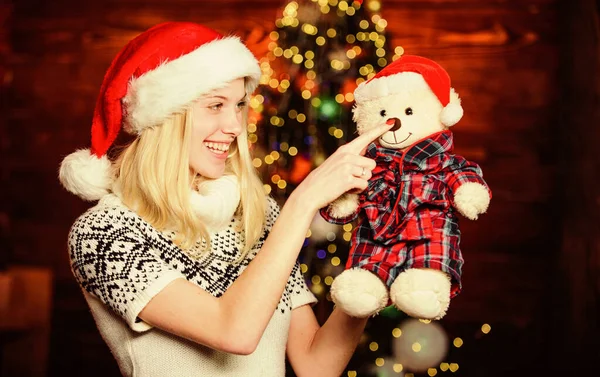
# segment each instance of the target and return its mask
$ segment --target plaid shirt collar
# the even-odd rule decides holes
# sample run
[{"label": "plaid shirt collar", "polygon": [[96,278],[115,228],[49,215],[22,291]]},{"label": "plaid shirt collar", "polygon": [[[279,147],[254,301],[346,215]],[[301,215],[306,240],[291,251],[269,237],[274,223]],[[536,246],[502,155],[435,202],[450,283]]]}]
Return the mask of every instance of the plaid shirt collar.
[{"label": "plaid shirt collar", "polygon": [[428,162],[431,158],[442,154],[452,152],[453,148],[453,133],[449,130],[445,130],[431,135],[427,138],[419,140],[403,151],[380,146],[375,143],[371,143],[368,147],[366,152],[366,156],[386,163],[394,162],[403,166],[404,170],[411,170],[420,171],[427,170],[432,166]]}]

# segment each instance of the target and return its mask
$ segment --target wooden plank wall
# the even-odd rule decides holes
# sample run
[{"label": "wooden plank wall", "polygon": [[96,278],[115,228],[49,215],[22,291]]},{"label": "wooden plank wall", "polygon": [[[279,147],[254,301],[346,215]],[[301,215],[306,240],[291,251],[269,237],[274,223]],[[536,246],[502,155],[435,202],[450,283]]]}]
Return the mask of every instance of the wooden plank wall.
[{"label": "wooden plank wall", "polygon": [[[514,339],[512,354],[530,352],[534,364],[551,354],[552,339],[548,332],[560,320],[548,321],[544,314],[551,310],[556,264],[559,257],[562,226],[559,207],[552,205],[564,190],[557,180],[560,154],[556,152],[560,94],[561,26],[574,21],[560,19],[569,3],[558,0],[423,0],[419,1],[383,0],[382,14],[388,21],[388,37],[408,53],[431,57],[445,66],[463,100],[466,115],[455,128],[457,152],[480,163],[495,195],[489,213],[476,222],[462,221],[465,260],[464,293],[456,299],[446,320],[448,324],[498,323],[524,335]],[[55,174],[61,157],[88,143],[91,114],[103,75],[115,53],[130,39],[155,23],[167,20],[190,20],[245,37],[252,31],[265,35],[272,30],[283,0],[196,2],[191,1],[125,0],[74,1],[14,0],[0,6],[0,66],[3,106],[0,128],[1,183],[0,214],[9,219],[11,252],[9,262],[50,266],[56,273],[56,292],[51,373],[64,375],[99,362],[95,375],[113,375],[117,372],[93,325],[69,271],[66,250],[66,235],[73,220],[88,206],[60,188]],[[503,371],[515,371],[522,365],[507,360]],[[482,375],[492,376],[493,370]]]}]

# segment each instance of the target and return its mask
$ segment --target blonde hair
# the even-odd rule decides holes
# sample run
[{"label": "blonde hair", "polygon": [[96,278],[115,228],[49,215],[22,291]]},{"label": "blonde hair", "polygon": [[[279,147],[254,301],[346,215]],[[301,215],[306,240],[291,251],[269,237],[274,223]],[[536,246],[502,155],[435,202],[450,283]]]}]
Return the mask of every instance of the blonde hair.
[{"label": "blonde hair", "polygon": [[[197,242],[202,242],[205,251],[210,250],[210,237],[206,228],[195,214],[190,205],[190,191],[199,177],[190,170],[189,161],[192,126],[192,110],[189,106],[184,112],[175,114],[159,126],[145,129],[135,140],[120,153],[114,165],[116,178],[115,184],[123,202],[145,220],[159,230],[174,230],[176,234],[175,243],[185,250],[193,246]],[[241,219],[241,228],[237,231],[243,231],[245,243],[238,261],[243,259],[262,235],[265,222],[266,196],[261,182],[253,165],[248,146],[247,134],[245,130],[237,137],[226,163],[226,173],[233,173],[239,179],[241,201],[236,213]],[[246,125],[247,110],[243,118]]]}]

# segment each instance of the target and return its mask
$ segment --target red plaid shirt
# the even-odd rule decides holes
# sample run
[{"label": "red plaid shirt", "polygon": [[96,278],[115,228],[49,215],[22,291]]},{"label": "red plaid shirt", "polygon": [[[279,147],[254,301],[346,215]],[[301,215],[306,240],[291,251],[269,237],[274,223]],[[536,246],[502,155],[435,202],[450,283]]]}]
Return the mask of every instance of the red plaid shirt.
[{"label": "red plaid shirt", "polygon": [[439,269],[450,274],[453,282],[453,297],[460,291],[460,278],[463,261],[459,246],[460,232],[453,204],[453,194],[459,186],[466,182],[477,182],[487,187],[478,165],[460,156],[451,154],[453,147],[452,131],[446,130],[419,141],[403,151],[381,147],[373,143],[367,149],[366,156],[374,159],[377,163],[367,189],[360,195],[359,208],[353,215],[343,219],[332,218],[324,207],[320,212],[323,218],[332,223],[344,224],[358,219],[358,225],[354,230],[350,245],[350,255],[345,268],[360,267],[374,270],[389,286],[400,272],[408,268],[422,267]]}]

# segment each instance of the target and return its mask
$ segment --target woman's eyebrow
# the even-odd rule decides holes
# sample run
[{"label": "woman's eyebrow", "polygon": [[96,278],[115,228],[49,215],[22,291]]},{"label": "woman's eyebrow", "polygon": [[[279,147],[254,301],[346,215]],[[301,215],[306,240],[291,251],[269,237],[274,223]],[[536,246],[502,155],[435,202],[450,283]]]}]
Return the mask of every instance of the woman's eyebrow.
[{"label": "woman's eyebrow", "polygon": [[[217,95],[211,95],[204,97],[207,99],[211,99],[216,98],[221,99],[225,101],[227,101],[229,98],[227,96]],[[247,95],[245,93],[237,102],[242,101],[247,98]]]}]

